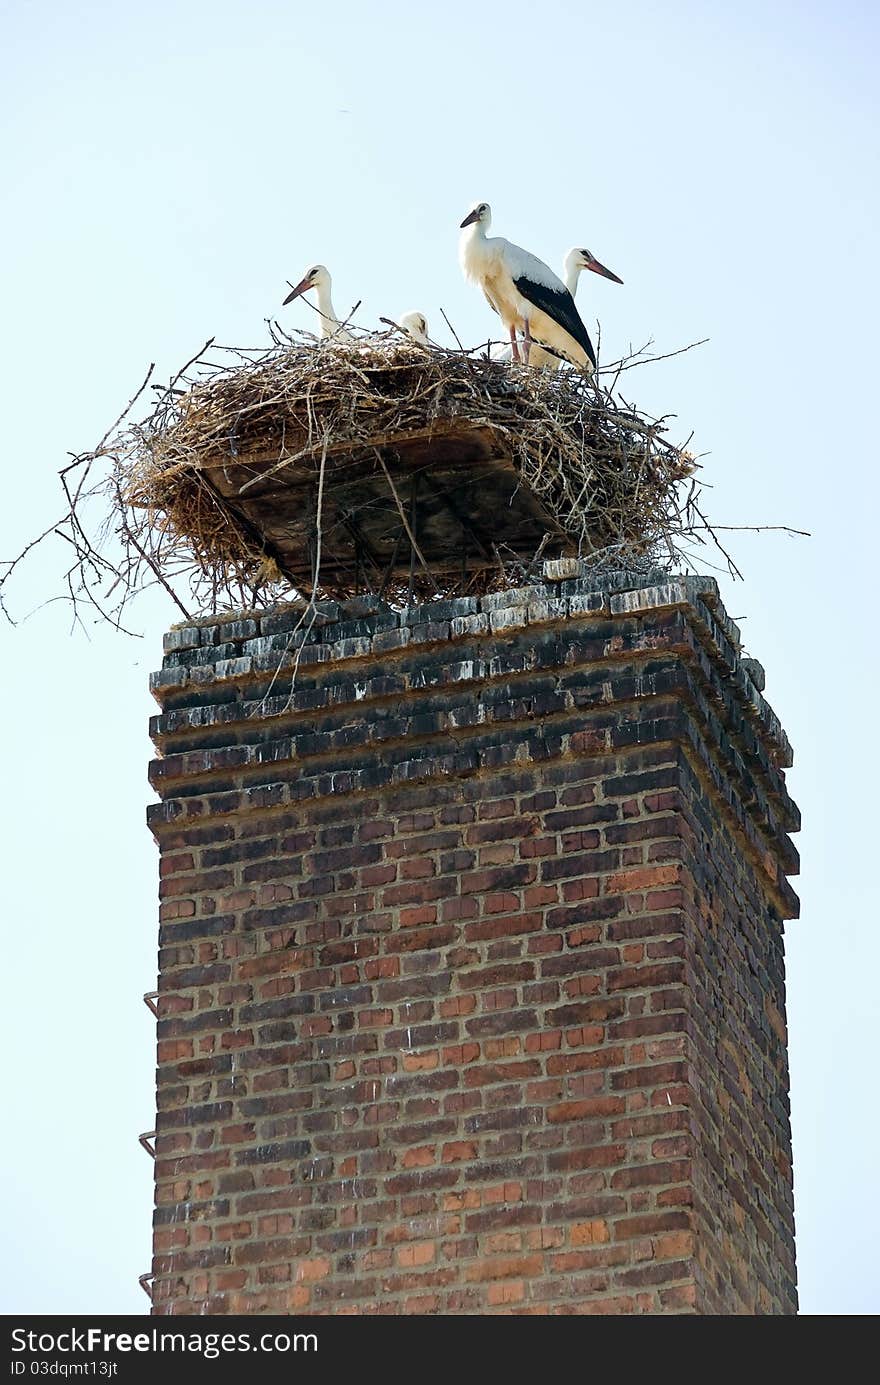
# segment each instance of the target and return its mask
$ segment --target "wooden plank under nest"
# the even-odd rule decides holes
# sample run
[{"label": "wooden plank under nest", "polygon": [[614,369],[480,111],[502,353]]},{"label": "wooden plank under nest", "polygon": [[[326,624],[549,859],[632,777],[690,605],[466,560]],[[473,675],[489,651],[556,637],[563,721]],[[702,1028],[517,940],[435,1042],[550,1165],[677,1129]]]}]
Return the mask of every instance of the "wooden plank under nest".
[{"label": "wooden plank under nest", "polygon": [[[464,420],[449,420],[422,431],[331,446],[324,457],[319,586],[325,590],[374,590],[412,580],[414,568],[428,569],[438,587],[499,565],[498,554],[527,564],[544,541],[544,557],[566,552],[568,538],[550,512],[520,479],[502,435]],[[316,549],[318,485],[323,460],[319,449],[285,465],[277,451],[267,449],[226,457],[204,467],[203,472],[243,526],[299,589],[311,590]]]}]

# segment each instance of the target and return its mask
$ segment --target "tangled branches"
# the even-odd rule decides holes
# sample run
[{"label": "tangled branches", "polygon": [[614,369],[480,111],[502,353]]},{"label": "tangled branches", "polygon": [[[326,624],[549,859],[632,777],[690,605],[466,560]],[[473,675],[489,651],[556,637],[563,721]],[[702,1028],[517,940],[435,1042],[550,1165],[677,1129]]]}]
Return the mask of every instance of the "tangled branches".
[{"label": "tangled branches", "polygon": [[[651,359],[645,348],[610,367],[611,387],[593,383],[566,367],[555,372],[519,368],[490,354],[419,346],[393,332],[363,334],[350,344],[289,338],[274,326],[269,349],[218,348],[211,340],[162,388],[151,384],[152,371],[97,448],[77,456],[60,472],[66,510],[0,574],[0,607],[8,579],[35,545],[53,532],[73,549],[64,587],[79,619],[86,604],[121,630],[128,602],[147,586],[161,585],[185,617],[231,607],[255,607],[303,593],[342,596],[371,591],[400,602],[427,595],[483,591],[520,580],[539,557],[575,554],[601,566],[673,566],[697,569],[697,551],[714,542],[734,573],[701,509],[695,457],[666,438],[668,419],[649,419],[615,392],[623,371]],[[133,423],[134,408],[150,388],[157,395],[145,416]]]}]

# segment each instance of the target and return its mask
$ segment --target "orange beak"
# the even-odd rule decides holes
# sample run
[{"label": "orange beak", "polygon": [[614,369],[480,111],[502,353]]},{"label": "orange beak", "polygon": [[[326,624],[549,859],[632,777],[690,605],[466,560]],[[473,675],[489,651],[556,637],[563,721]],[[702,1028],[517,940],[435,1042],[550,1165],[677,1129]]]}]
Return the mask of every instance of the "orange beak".
[{"label": "orange beak", "polygon": [[596,260],[592,260],[587,266],[590,270],[614,282],[622,285],[623,281],[619,277]]},{"label": "orange beak", "polygon": [[310,281],[307,276],[293,289],[283,302],[283,307],[308,290],[312,286]]}]

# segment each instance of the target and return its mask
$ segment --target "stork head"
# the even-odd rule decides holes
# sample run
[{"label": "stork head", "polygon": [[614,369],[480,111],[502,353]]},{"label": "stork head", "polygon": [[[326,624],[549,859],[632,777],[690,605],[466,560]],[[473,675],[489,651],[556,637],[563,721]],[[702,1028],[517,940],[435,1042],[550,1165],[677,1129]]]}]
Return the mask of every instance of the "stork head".
[{"label": "stork head", "polygon": [[400,319],[398,325],[412,339],[422,344],[428,344],[428,336],[427,321],[425,315],[418,311],[411,311],[404,314]]},{"label": "stork head", "polygon": [[485,202],[480,202],[475,204],[461,223],[461,230],[472,225],[478,225],[484,230],[488,230],[491,223],[491,208],[489,204]]},{"label": "stork head", "polygon": [[618,284],[624,283],[618,276],[604,266],[587,248],[572,248],[565,257],[565,271],[575,270],[579,272],[583,270],[590,270]]},{"label": "stork head", "polygon": [[284,300],[285,306],[309,290],[324,286],[329,290],[331,283],[331,278],[329,272],[325,266],[318,264],[309,269],[301,280]]}]

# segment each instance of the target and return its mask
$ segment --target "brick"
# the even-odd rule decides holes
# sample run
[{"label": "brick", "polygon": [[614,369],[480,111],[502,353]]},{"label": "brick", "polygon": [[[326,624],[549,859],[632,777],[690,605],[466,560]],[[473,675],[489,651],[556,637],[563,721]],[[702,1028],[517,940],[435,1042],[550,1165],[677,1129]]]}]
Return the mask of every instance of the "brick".
[{"label": "brick", "polygon": [[569,1237],[571,1244],[579,1246],[604,1244],[611,1238],[608,1223],[603,1220],[593,1220],[574,1224],[569,1228]]},{"label": "brick", "polygon": [[298,1281],[312,1282],[325,1278],[331,1271],[331,1261],[324,1256],[312,1259],[303,1259],[296,1264],[295,1277]]},{"label": "brick", "polygon": [[170,638],[152,728],[161,750],[152,775],[162,801],[149,814],[160,849],[161,898],[154,1311],[265,1314],[737,1314],[795,1312],[782,923],[797,907],[784,875],[797,861],[786,834],[797,821],[780,772],[791,752],[745,663],[714,588],[664,574],[597,573],[581,559],[556,558],[530,587],[395,611],[373,598],[321,603],[291,687],[292,660],[262,701],[303,605],[188,624]]},{"label": "brick", "polygon": [[432,1242],[421,1242],[398,1246],[394,1253],[396,1262],[403,1267],[416,1268],[432,1263],[435,1259],[436,1253],[436,1245]]},{"label": "brick", "polygon": [[651,989],[681,980],[684,974],[684,963],[671,962],[652,965],[638,966],[618,969],[610,971],[608,977],[608,987],[610,991],[629,989]]},{"label": "brick", "polygon": [[615,1221],[613,1231],[615,1239],[623,1240],[654,1235],[662,1232],[689,1229],[691,1224],[690,1214],[681,1211],[646,1214]]},{"label": "brick", "polygon": [[[484,1260],[483,1262],[468,1267],[465,1273],[468,1280],[476,1282],[494,1282],[526,1276],[533,1276],[541,1273],[543,1261],[540,1255],[510,1256]],[[502,1297],[499,1302],[511,1301]],[[516,1294],[517,1299],[522,1296]]]},{"label": "brick", "polygon": [[669,1184],[677,1182],[688,1175],[689,1167],[686,1161],[655,1161],[651,1164],[620,1170],[612,1176],[611,1186],[615,1188],[638,1188],[662,1184]]},{"label": "brick", "polygon": [[593,1113],[590,1107],[590,1101],[568,1101],[549,1106],[546,1111],[546,1118],[551,1124],[568,1122],[581,1120]]},{"label": "brick", "polygon": [[635,868],[614,873],[610,875],[605,883],[605,890],[609,893],[643,890],[673,883],[678,880],[681,868],[678,864],[674,864]]},{"label": "brick", "polygon": [[611,1075],[612,1087],[616,1090],[631,1090],[635,1088],[654,1088],[686,1081],[689,1066],[684,1062],[634,1067]]}]

